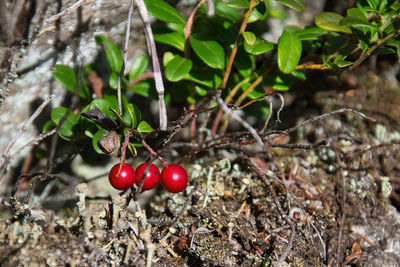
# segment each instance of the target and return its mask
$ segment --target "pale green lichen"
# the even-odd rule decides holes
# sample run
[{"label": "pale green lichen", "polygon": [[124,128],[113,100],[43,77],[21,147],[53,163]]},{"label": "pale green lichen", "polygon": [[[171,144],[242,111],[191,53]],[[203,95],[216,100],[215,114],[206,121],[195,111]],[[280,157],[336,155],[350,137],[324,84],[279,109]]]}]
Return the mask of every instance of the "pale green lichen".
[{"label": "pale green lichen", "polygon": [[392,191],[392,187],[390,183],[390,178],[385,176],[382,176],[381,179],[381,194],[383,198],[389,198],[390,195]]}]

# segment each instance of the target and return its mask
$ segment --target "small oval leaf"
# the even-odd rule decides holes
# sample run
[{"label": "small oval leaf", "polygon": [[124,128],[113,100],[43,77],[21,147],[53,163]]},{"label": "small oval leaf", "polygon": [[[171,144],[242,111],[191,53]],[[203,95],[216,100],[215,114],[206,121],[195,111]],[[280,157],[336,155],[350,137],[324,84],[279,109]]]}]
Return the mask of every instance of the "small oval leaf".
[{"label": "small oval leaf", "polygon": [[254,44],[253,45],[249,45],[246,41],[244,44],[244,47],[245,51],[251,54],[256,55],[265,53],[273,49],[275,45],[274,44],[267,41],[262,40],[257,38]]},{"label": "small oval leaf", "polygon": [[148,57],[145,55],[141,55],[137,57],[132,65],[129,75],[129,80],[131,81],[141,74],[143,74],[145,71],[148,65]]},{"label": "small oval leaf", "polygon": [[305,6],[304,0],[275,0],[278,2],[296,11],[301,12],[304,10]]},{"label": "small oval leaf", "polygon": [[[79,120],[77,116],[66,108],[61,106],[62,107],[57,107],[52,110],[51,114],[51,118],[52,120],[57,126],[60,126],[59,133],[59,136],[64,139],[68,141],[70,141],[74,139],[77,132],[77,131]],[[68,116],[63,122],[61,126],[60,125],[60,123],[63,118],[68,112],[69,112]]]},{"label": "small oval leaf", "polygon": [[181,33],[175,32],[171,32],[173,33],[166,33],[158,34],[154,34],[154,37],[155,41],[169,45],[170,45],[176,48],[181,51],[184,51],[184,47],[185,43],[184,35]]},{"label": "small oval leaf", "polygon": [[54,66],[55,70],[51,71],[54,78],[70,91],[75,92],[76,90],[76,75],[74,70],[68,66],[59,64]]},{"label": "small oval leaf", "polygon": [[329,12],[325,12],[320,14],[315,18],[315,22],[317,26],[323,29],[330,31],[335,31],[339,32],[350,33],[352,32],[350,28],[348,26],[344,26],[340,25],[340,21],[344,18],[340,14]]},{"label": "small oval leaf", "polygon": [[138,131],[142,133],[147,133],[152,132],[155,130],[145,121],[141,121],[138,126],[137,128],[137,132]]},{"label": "small oval leaf", "polygon": [[225,67],[225,53],[223,48],[218,42],[214,41],[206,41],[198,40],[193,37],[190,37],[190,43],[194,51],[203,61],[205,63],[209,66],[213,68],[222,69]]},{"label": "small oval leaf", "polygon": [[127,106],[127,108],[129,115],[131,119],[131,126],[132,128],[136,128],[138,124],[139,121],[141,121],[141,113],[139,109],[136,105],[129,103]]},{"label": "small oval leaf", "polygon": [[185,25],[186,23],[185,19],[182,16],[177,10],[167,3],[161,0],[145,0],[144,2],[149,13],[160,20],[171,23]]},{"label": "small oval leaf", "polygon": [[290,32],[285,30],[281,36],[278,42],[278,66],[280,70],[284,73],[289,73],[293,71],[297,65],[300,59],[302,51],[302,45],[301,41],[298,37],[295,32]]},{"label": "small oval leaf", "polygon": [[101,127],[94,135],[92,141],[92,145],[95,151],[99,154],[105,154],[102,149],[101,149],[99,145],[99,141],[100,139],[108,134],[108,131],[102,128]]},{"label": "small oval leaf", "polygon": [[251,46],[255,44],[256,40],[256,38],[255,34],[251,32],[245,31],[244,33],[243,31],[243,36],[247,44],[251,45]]},{"label": "small oval leaf", "polygon": [[192,67],[192,61],[189,59],[184,58],[178,55],[177,55],[170,61],[169,61],[165,69],[165,75],[168,80],[171,81],[175,82],[183,79],[190,71]]},{"label": "small oval leaf", "polygon": [[120,50],[116,44],[108,40],[103,34],[100,34],[95,37],[95,40],[98,45],[102,45],[106,46],[105,54],[110,65],[111,70],[118,73],[120,72],[122,65],[122,56]]}]

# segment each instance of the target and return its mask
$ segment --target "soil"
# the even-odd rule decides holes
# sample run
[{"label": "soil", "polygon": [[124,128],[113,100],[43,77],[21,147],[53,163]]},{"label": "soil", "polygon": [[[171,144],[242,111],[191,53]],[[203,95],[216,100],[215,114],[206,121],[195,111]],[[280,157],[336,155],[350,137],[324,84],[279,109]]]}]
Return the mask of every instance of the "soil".
[{"label": "soil", "polygon": [[[260,152],[252,145],[217,148],[197,154],[184,163],[190,174],[190,184],[183,193],[171,194],[160,188],[147,200],[142,197],[137,201],[131,200],[129,192],[102,197],[100,192],[87,191],[93,184],[85,179],[75,188],[76,194],[69,194],[66,201],[46,207],[39,202],[24,204],[22,197],[2,200],[0,228],[0,261],[2,266],[144,266],[151,261],[153,266],[308,266],[398,266],[400,262],[400,192],[399,115],[400,95],[395,85],[386,82],[377,71],[370,71],[364,66],[352,73],[343,75],[344,83],[340,84],[331,76],[311,73],[307,84],[300,84],[284,95],[286,102],[278,129],[287,129],[310,118],[346,107],[362,112],[375,118],[376,123],[349,110],[307,123],[287,136],[276,138]],[[51,184],[47,199],[57,199],[69,184],[59,181]],[[46,191],[34,190],[33,196],[38,197]],[[323,90],[308,90],[319,87],[319,83],[326,84]],[[177,149],[181,156],[189,151]],[[326,141],[315,146],[321,139]]]}]

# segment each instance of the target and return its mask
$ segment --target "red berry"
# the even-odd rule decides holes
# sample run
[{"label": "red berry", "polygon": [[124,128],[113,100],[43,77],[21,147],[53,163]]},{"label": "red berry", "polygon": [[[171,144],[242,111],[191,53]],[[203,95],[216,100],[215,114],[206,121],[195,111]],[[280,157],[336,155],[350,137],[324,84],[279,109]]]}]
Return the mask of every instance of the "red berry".
[{"label": "red berry", "polygon": [[121,169],[119,163],[112,167],[109,173],[109,181],[112,186],[116,189],[121,190],[125,190],[129,188],[134,184],[135,180],[135,174],[134,170],[130,165],[126,163],[122,163]]},{"label": "red berry", "polygon": [[186,187],[188,183],[188,176],[184,168],[177,164],[171,164],[163,169],[161,173],[161,181],[163,185],[169,192],[173,193],[177,193],[183,191]]},{"label": "red berry", "polygon": [[[147,173],[142,189],[145,190],[150,190],[154,188],[159,184],[160,178],[160,173],[158,167],[153,164],[151,164],[147,171]],[[139,186],[141,181],[144,174],[144,172],[147,166],[147,163],[143,163],[137,167],[136,172],[136,180],[135,182],[137,186]]]}]

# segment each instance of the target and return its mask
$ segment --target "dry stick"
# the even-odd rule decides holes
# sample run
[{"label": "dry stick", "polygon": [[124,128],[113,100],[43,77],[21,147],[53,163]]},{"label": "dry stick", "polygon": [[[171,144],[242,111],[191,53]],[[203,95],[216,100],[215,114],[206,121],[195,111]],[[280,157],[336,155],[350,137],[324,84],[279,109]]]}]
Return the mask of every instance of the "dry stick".
[{"label": "dry stick", "polygon": [[122,106],[121,85],[121,80],[124,75],[125,68],[127,60],[129,37],[130,37],[130,33],[131,19],[133,10],[134,0],[131,0],[128,15],[126,31],[125,36],[125,42],[124,47],[122,64],[118,79],[117,90],[117,97],[118,101],[119,113],[122,117]]},{"label": "dry stick", "polygon": [[285,102],[284,101],[284,96],[283,98],[282,94],[277,93],[278,97],[280,98],[281,104],[277,112],[276,118],[275,120],[270,127],[270,129],[272,128],[279,123],[281,123],[280,116],[280,114],[284,107]]},{"label": "dry stick", "polygon": [[269,103],[269,113],[267,118],[264,124],[262,129],[260,131],[261,133],[265,131],[267,127],[272,116],[273,111],[273,107],[272,103],[271,98],[270,96],[264,96],[265,100]]},{"label": "dry stick", "polygon": [[[7,158],[8,154],[9,154],[11,149],[15,143],[18,139],[26,130],[39,115],[43,110],[48,103],[54,98],[54,95],[49,95],[51,96],[47,97],[44,101],[31,116],[28,120],[24,123],[19,131],[10,142],[3,153],[2,153],[0,161],[0,167],[2,166]],[[3,173],[0,179],[0,183],[1,182],[3,177]]]},{"label": "dry stick", "polygon": [[164,100],[164,87],[161,72],[160,65],[158,60],[156,48],[154,38],[149,20],[149,18],[146,7],[143,0],[135,0],[139,10],[140,15],[145,27],[146,36],[148,41],[148,45],[150,50],[150,54],[152,58],[153,67],[155,84],[156,88],[159,98],[159,110],[160,130],[167,130],[167,115],[166,108]]},{"label": "dry stick", "polygon": [[[235,106],[239,106],[243,101],[254,89],[256,87],[262,82],[263,78],[267,75],[273,70],[275,66],[270,66],[272,67],[267,68],[264,73],[260,76],[247,88],[245,92],[243,92],[239,98],[238,98],[234,104]],[[224,133],[228,125],[227,122],[229,119],[228,117],[225,121],[225,123],[221,128],[219,133],[222,134]]]},{"label": "dry stick", "polygon": [[287,215],[283,210],[277,196],[275,191],[269,182],[267,178],[259,167],[248,158],[246,156],[245,159],[247,164],[250,168],[253,173],[254,173],[263,180],[263,181],[267,186],[272,196],[274,202],[279,212],[282,217],[289,225],[291,229],[291,232],[289,241],[282,254],[279,258],[275,266],[281,266],[282,262],[286,259],[292,248],[295,235],[295,225],[293,222]]},{"label": "dry stick", "polygon": [[[250,77],[246,77],[246,78],[239,82],[229,93],[225,99],[225,103],[227,104],[231,102],[231,101],[235,95],[241,88],[242,85],[250,81]],[[215,119],[214,120],[211,130],[211,133],[212,137],[216,133],[218,126],[223,114],[223,110],[221,109],[220,109]]]},{"label": "dry stick", "polygon": [[79,1],[67,8],[63,11],[49,18],[44,20],[44,26],[48,25],[48,24],[53,22],[59,19],[65,15],[69,14],[80,6],[87,1],[85,0],[79,0]]},{"label": "dry stick", "polygon": [[208,8],[207,15],[210,16],[210,17],[215,15],[215,11],[214,0],[208,0]]},{"label": "dry stick", "polygon": [[261,138],[258,134],[256,130],[247,122],[244,120],[239,116],[232,112],[225,103],[220,96],[220,92],[218,95],[217,93],[216,99],[217,101],[224,110],[227,113],[233,118],[239,122],[243,127],[247,129],[258,143],[260,150],[263,150],[264,146],[264,144]]},{"label": "dry stick", "polygon": [[285,134],[287,134],[294,131],[303,126],[306,124],[317,121],[322,120],[330,116],[340,113],[344,113],[348,112],[349,113],[353,113],[364,118],[373,122],[377,122],[375,121],[377,120],[364,114],[363,113],[350,108],[343,108],[338,110],[337,110],[320,115],[304,121],[304,122],[301,123],[282,132],[279,136]]}]

